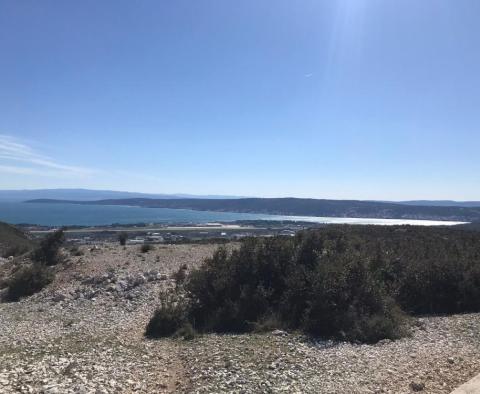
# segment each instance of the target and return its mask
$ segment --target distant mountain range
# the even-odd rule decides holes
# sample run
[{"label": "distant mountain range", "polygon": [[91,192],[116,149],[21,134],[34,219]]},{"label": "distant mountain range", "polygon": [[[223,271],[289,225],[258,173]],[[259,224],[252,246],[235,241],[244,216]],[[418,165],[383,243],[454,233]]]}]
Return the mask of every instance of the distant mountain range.
[{"label": "distant mountain range", "polygon": [[[117,191],[110,190],[76,189],[44,189],[22,190],[0,190],[0,201],[24,201],[36,199],[70,200],[77,201],[90,201],[114,199],[131,199],[135,198],[156,199],[235,199],[246,198],[242,196],[216,195],[198,195],[175,193],[177,194],[157,194]],[[441,200],[413,200],[409,201],[368,201],[375,203],[389,203],[405,205],[424,206],[480,207],[480,201],[463,201]]]},{"label": "distant mountain range", "polygon": [[53,199],[64,200],[87,201],[110,199],[146,198],[161,199],[194,198],[215,199],[241,198],[240,196],[204,195],[174,194],[154,194],[130,192],[106,190],[78,189],[36,189],[34,190],[0,190],[0,201],[25,201],[35,199]]},{"label": "distant mountain range", "polygon": [[368,201],[348,200],[305,199],[301,198],[240,198],[218,199],[184,198],[167,199],[135,198],[127,198],[125,199],[107,199],[91,201],[39,199],[28,201],[38,203],[59,203],[136,206],[154,208],[189,209],[194,210],[251,213],[276,214],[281,215],[334,217],[369,218],[398,219],[445,220],[472,222],[480,220],[480,207],[411,205],[410,203],[399,203]]},{"label": "distant mountain range", "polygon": [[480,207],[480,201],[464,201],[442,200],[413,200],[411,201],[404,201],[398,202],[399,204],[419,206],[449,206],[470,207]]}]

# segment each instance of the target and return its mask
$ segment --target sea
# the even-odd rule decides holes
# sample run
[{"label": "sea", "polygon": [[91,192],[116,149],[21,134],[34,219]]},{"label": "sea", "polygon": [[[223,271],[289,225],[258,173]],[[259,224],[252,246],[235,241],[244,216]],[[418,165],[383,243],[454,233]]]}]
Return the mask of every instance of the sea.
[{"label": "sea", "polygon": [[317,223],[338,224],[405,225],[403,224],[430,226],[463,224],[462,222],[421,220],[387,219],[365,218],[343,218],[304,216],[289,216],[245,213],[198,211],[183,209],[151,208],[111,205],[97,205],[57,204],[10,202],[0,201],[0,221],[15,224],[32,224],[46,226],[66,226],[70,225],[89,226],[96,226],[116,224],[154,223],[177,224],[198,224],[216,222],[232,222],[240,220],[274,220],[283,221],[287,220]]}]

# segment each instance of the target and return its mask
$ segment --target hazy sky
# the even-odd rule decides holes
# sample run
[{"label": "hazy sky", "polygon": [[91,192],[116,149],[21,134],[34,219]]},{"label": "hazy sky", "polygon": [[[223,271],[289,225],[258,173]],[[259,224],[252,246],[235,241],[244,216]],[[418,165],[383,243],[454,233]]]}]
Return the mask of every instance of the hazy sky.
[{"label": "hazy sky", "polygon": [[376,199],[480,199],[480,0],[354,0],[346,1],[253,0],[97,1],[0,0],[0,189],[21,188],[81,187],[149,192]]}]

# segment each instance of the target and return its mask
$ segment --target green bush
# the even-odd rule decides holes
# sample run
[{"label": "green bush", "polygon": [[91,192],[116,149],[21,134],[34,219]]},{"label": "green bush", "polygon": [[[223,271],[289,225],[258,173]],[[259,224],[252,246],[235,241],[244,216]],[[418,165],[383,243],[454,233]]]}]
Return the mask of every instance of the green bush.
[{"label": "green bush", "polygon": [[143,244],[142,246],[141,244],[140,250],[142,253],[146,253],[154,249],[153,245],[149,244]]},{"label": "green bush", "polygon": [[394,339],[406,334],[409,320],[403,310],[414,314],[467,312],[480,311],[480,234],[448,228],[422,228],[406,226],[388,227],[366,226],[335,226],[324,229],[300,232],[295,238],[275,237],[268,239],[257,238],[245,240],[239,249],[229,253],[222,247],[199,268],[191,272],[187,280],[186,289],[191,301],[187,317],[202,331],[243,332],[267,327],[272,318],[276,325],[292,329],[300,329],[315,336],[330,337],[351,341],[374,342],[384,338]]},{"label": "green bush", "polygon": [[51,269],[42,264],[36,263],[24,266],[18,269],[7,282],[8,288],[6,295],[6,299],[9,301],[17,301],[23,297],[29,296],[41,290],[53,280],[54,275],[51,270]]},{"label": "green bush", "polygon": [[185,327],[187,322],[185,305],[175,297],[169,294],[163,293],[160,298],[160,305],[155,311],[146,328],[145,336],[152,338],[159,338],[174,335],[179,330]]},{"label": "green bush", "polygon": [[14,246],[9,247],[2,253],[2,257],[7,258],[11,256],[15,257],[24,254],[29,251],[29,247],[25,245],[16,245]]},{"label": "green bush", "polygon": [[76,245],[74,245],[70,247],[69,251],[71,255],[76,256],[80,256],[84,255],[84,252]]},{"label": "green bush", "polygon": [[174,279],[177,285],[182,285],[185,281],[187,277],[187,268],[185,264],[184,266],[182,266],[170,276],[172,277],[170,278]]},{"label": "green bush", "polygon": [[405,320],[385,291],[382,284],[374,279],[364,264],[353,261],[329,257],[319,258],[319,253],[315,249],[315,238],[308,237],[295,242],[285,238],[253,239],[244,243],[240,249],[229,255],[225,250],[220,250],[198,270],[192,272],[187,287],[194,302],[190,311],[190,318],[195,320],[198,326],[206,330],[243,332],[266,327],[275,315],[275,325],[305,330],[313,335],[371,342],[384,338],[397,338],[402,331]]},{"label": "green bush", "polygon": [[47,235],[40,243],[39,247],[33,251],[32,257],[34,261],[49,266],[57,265],[61,261],[60,248],[63,244],[65,240],[64,231],[60,229],[56,231]]},{"label": "green bush", "polygon": [[317,271],[312,287],[312,295],[309,299],[304,313],[303,328],[308,332],[316,336],[327,337],[336,337],[341,339],[371,343],[386,338],[395,339],[401,337],[405,332],[405,316],[391,298],[386,294],[383,284],[375,279],[364,262],[334,261],[330,264],[327,264]]},{"label": "green bush", "polygon": [[156,313],[150,324],[162,327],[162,335],[171,335],[188,321],[201,331],[233,332],[262,331],[277,328],[300,330],[314,336],[372,343],[385,338],[395,339],[407,334],[410,319],[407,314],[474,312],[480,311],[480,233],[450,228],[424,228],[405,226],[388,227],[372,226],[333,226],[324,229],[299,232],[296,237],[251,238],[243,241],[240,248],[231,252],[222,248],[186,277],[185,289],[189,300],[188,308],[162,306]]},{"label": "green bush", "polygon": [[129,235],[125,232],[121,232],[118,234],[118,238],[120,245],[125,246],[128,236]]},{"label": "green bush", "polygon": [[185,340],[194,340],[197,335],[196,331],[195,330],[191,324],[187,321],[175,332],[174,336],[178,338],[182,338]]}]

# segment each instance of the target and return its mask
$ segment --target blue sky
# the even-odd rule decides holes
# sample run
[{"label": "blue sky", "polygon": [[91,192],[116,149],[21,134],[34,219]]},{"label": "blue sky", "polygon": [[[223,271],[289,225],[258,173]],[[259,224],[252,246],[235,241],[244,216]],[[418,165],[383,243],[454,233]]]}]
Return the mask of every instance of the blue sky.
[{"label": "blue sky", "polygon": [[80,187],[149,192],[368,199],[480,199],[480,23],[480,2],[476,0],[443,0],[235,1],[150,1],[94,0],[72,1],[0,0],[0,189],[23,188]]}]

